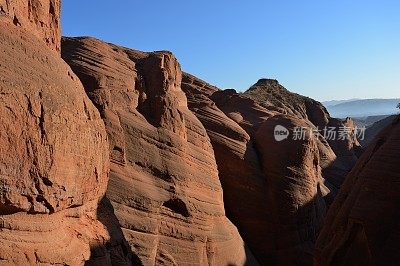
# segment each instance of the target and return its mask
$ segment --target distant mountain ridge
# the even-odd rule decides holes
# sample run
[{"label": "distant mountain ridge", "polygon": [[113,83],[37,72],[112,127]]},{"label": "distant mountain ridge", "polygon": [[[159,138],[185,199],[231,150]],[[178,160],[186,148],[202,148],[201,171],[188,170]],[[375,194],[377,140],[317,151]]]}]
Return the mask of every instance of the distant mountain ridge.
[{"label": "distant mountain ridge", "polygon": [[333,106],[344,103],[360,100],[363,100],[358,98],[352,98],[354,99],[340,100],[334,100],[326,101],[322,102],[325,107]]},{"label": "distant mountain ridge", "polygon": [[390,115],[395,114],[399,111],[396,107],[399,102],[400,102],[400,98],[393,99],[367,99],[353,100],[335,101],[338,103],[334,105],[334,101],[323,102],[323,103],[333,118],[334,117],[340,118],[351,117],[365,117],[369,116]]}]

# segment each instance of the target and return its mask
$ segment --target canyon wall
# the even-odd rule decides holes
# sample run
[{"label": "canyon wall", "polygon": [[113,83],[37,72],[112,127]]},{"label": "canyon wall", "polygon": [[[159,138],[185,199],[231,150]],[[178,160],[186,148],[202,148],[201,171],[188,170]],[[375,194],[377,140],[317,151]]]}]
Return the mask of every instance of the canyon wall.
[{"label": "canyon wall", "polygon": [[400,156],[400,120],[397,116],[386,129],[381,132],[369,146],[347,178],[329,211],[323,228],[317,242],[314,265],[393,265],[400,259],[398,250],[400,218],[399,206],[400,198],[399,175]]},{"label": "canyon wall", "polygon": [[90,258],[91,248],[108,237],[107,232],[103,226],[97,219],[97,206],[107,187],[109,156],[105,127],[97,110],[87,96],[80,81],[70,68],[54,50],[58,50],[60,46],[59,30],[59,2],[51,1],[0,1],[0,94],[0,262],[13,265],[58,264],[80,265]]},{"label": "canyon wall", "polygon": [[145,53],[109,44],[90,38],[63,38],[62,55],[82,81],[89,96],[100,112],[105,122],[110,141],[111,165],[110,180],[107,193],[125,238],[120,244],[125,243],[138,264],[149,265],[233,265],[256,264],[240,236],[235,226],[226,218],[221,188],[213,149],[206,131],[200,122],[187,107],[187,99],[181,88],[182,73],[179,64],[173,55],[168,52]]}]

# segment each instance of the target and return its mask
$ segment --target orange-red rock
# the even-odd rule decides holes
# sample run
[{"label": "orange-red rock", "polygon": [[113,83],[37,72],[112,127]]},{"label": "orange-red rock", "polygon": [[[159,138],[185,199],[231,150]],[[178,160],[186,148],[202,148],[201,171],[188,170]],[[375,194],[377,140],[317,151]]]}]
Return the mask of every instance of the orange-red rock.
[{"label": "orange-red rock", "polygon": [[[326,184],[329,188],[331,192],[327,199],[330,203],[337,193],[346,176],[355,164],[362,152],[362,148],[355,137],[354,129],[355,125],[350,118],[343,120],[331,118],[325,107],[320,103],[307,97],[290,92],[281,85],[276,80],[266,79],[261,79],[249,89],[241,95],[252,99],[263,107],[270,110],[275,110],[281,113],[295,116],[308,122],[308,128],[314,128],[320,130],[321,137],[318,145],[320,153],[320,158],[323,175],[326,180]],[[323,137],[325,129],[329,130],[334,127],[335,137],[324,139]],[[339,132],[346,127],[349,128],[349,137],[344,139],[339,139]]]},{"label": "orange-red rock", "polygon": [[251,254],[247,254],[244,244],[236,228],[225,216],[222,192],[213,151],[209,138],[203,126],[188,108],[186,96],[181,89],[182,75],[179,64],[173,55],[168,52],[145,53],[112,45],[90,38],[75,39],[67,38],[63,40],[62,55],[81,79],[91,99],[101,112],[110,138],[111,164],[110,180],[107,195],[111,202],[125,239],[129,244],[129,249],[140,263],[146,265],[166,264],[171,265],[241,265],[252,262]]},{"label": "orange-red rock", "polygon": [[317,242],[314,265],[396,265],[400,258],[399,251],[399,230],[400,220],[399,215],[400,189],[399,185],[400,175],[400,156],[400,120],[398,116],[385,130],[378,135],[357,163],[347,178],[329,211],[324,225]]},{"label": "orange-red rock", "polygon": [[[266,230],[269,213],[267,211],[266,183],[254,144],[249,135],[240,125],[222,112],[212,100],[207,95],[210,90],[210,97],[213,92],[209,88],[215,88],[202,81],[193,77],[188,84],[187,74],[184,74],[182,87],[188,98],[189,108],[195,113],[206,129],[214,149],[220,177],[224,193],[224,201],[228,216],[238,227],[246,242],[261,262],[265,254],[265,246],[270,242]],[[241,122],[244,119],[241,117],[235,121]],[[228,116],[233,116],[229,112]]]},{"label": "orange-red rock", "polygon": [[16,26],[25,28],[31,33],[35,35],[46,43],[51,49],[59,52],[60,50],[61,29],[60,22],[60,0],[0,0],[0,19],[5,16]]},{"label": "orange-red rock", "polygon": [[[224,194],[224,200],[228,215],[238,227],[246,242],[262,264],[279,263],[293,264],[297,262],[301,263],[311,262],[313,244],[325,213],[325,204],[322,199],[329,191],[325,186],[320,171],[320,157],[335,159],[334,155],[329,146],[316,139],[305,143],[292,141],[281,145],[281,151],[277,142],[273,138],[273,129],[266,125],[286,125],[288,120],[299,126],[311,127],[312,123],[301,117],[289,116],[280,116],[280,108],[264,107],[257,101],[239,94],[232,90],[211,90],[206,88],[214,88],[200,80],[194,81],[192,77],[184,80],[182,87],[187,95],[190,109],[194,112],[206,128],[214,149]],[[276,205],[285,201],[286,206],[295,206],[303,211],[293,211],[288,208],[279,209]],[[310,148],[307,152],[298,152],[297,146]],[[277,180],[282,180],[282,185],[271,186]],[[284,215],[288,216],[286,223],[278,217]],[[301,198],[305,191],[309,192],[308,197]],[[290,162],[286,158],[290,153],[293,158]],[[296,229],[296,223],[302,224]],[[279,158],[280,151],[284,154]],[[309,164],[313,160],[314,156],[316,161]],[[298,169],[292,171],[285,169]],[[190,83],[185,82],[190,79]]]},{"label": "orange-red rock", "polygon": [[316,126],[323,127],[329,122],[329,115],[324,106],[320,103],[310,98],[294,93],[290,92],[280,84],[277,80],[269,79],[260,79],[257,83],[250,87],[250,89],[243,93],[244,96],[252,99],[264,107],[268,109],[276,110],[284,114],[289,114],[308,120]]},{"label": "orange-red rock", "polygon": [[[48,17],[46,12],[52,9],[47,1],[29,1],[32,5],[28,12],[25,5],[18,4],[26,1],[1,1],[1,11],[14,16],[0,16],[0,207],[0,264],[13,265],[55,264],[72,265],[82,265],[90,256],[90,248],[108,236],[101,223],[97,221],[96,212],[98,202],[105,193],[108,177],[108,160],[107,137],[104,125],[98,112],[87,96],[78,78],[66,63],[39,38],[53,37],[51,48],[55,49],[60,40],[53,33],[59,30],[57,25],[52,28],[51,21],[59,19],[57,2],[52,2],[55,13]],[[49,19],[49,24],[44,20],[43,28],[37,29],[39,23],[45,18]],[[47,9],[39,12],[39,7]],[[17,16],[19,23],[14,23]]]}]

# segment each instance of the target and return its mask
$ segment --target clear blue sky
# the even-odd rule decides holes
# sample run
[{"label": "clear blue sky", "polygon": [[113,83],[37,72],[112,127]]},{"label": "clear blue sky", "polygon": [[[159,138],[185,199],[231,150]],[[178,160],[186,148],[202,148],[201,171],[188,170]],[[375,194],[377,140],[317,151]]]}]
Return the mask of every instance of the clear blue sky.
[{"label": "clear blue sky", "polygon": [[320,100],[359,98],[400,98],[400,1],[394,0],[291,0],[250,0],[246,1],[232,0],[114,0],[63,0],[62,15],[63,36],[93,36],[106,41],[145,51],[162,50],[169,50],[175,53],[184,70],[222,88],[234,88],[240,91],[245,90],[262,77],[276,78],[289,90]]}]

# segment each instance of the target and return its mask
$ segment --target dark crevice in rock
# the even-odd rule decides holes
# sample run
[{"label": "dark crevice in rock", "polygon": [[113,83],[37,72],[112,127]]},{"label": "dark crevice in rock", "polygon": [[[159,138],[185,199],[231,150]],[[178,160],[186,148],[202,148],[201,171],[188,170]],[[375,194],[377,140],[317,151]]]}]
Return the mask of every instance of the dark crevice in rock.
[{"label": "dark crevice in rock", "polygon": [[46,199],[43,195],[39,195],[36,197],[36,201],[43,204],[49,211],[49,215],[50,214],[54,213],[54,209],[53,207]]},{"label": "dark crevice in rock", "polygon": [[16,26],[21,26],[21,22],[20,24],[18,17],[17,19],[17,16],[14,16],[13,20],[13,24]]},{"label": "dark crevice in rock", "polygon": [[180,199],[176,198],[173,198],[165,202],[161,205],[169,209],[175,213],[179,214],[185,217],[190,217],[190,214],[188,209],[185,203]]},{"label": "dark crevice in rock", "polygon": [[25,210],[19,208],[14,206],[12,206],[11,202],[7,199],[5,199],[4,201],[4,205],[1,201],[0,204],[0,215],[10,215],[25,211]]}]

